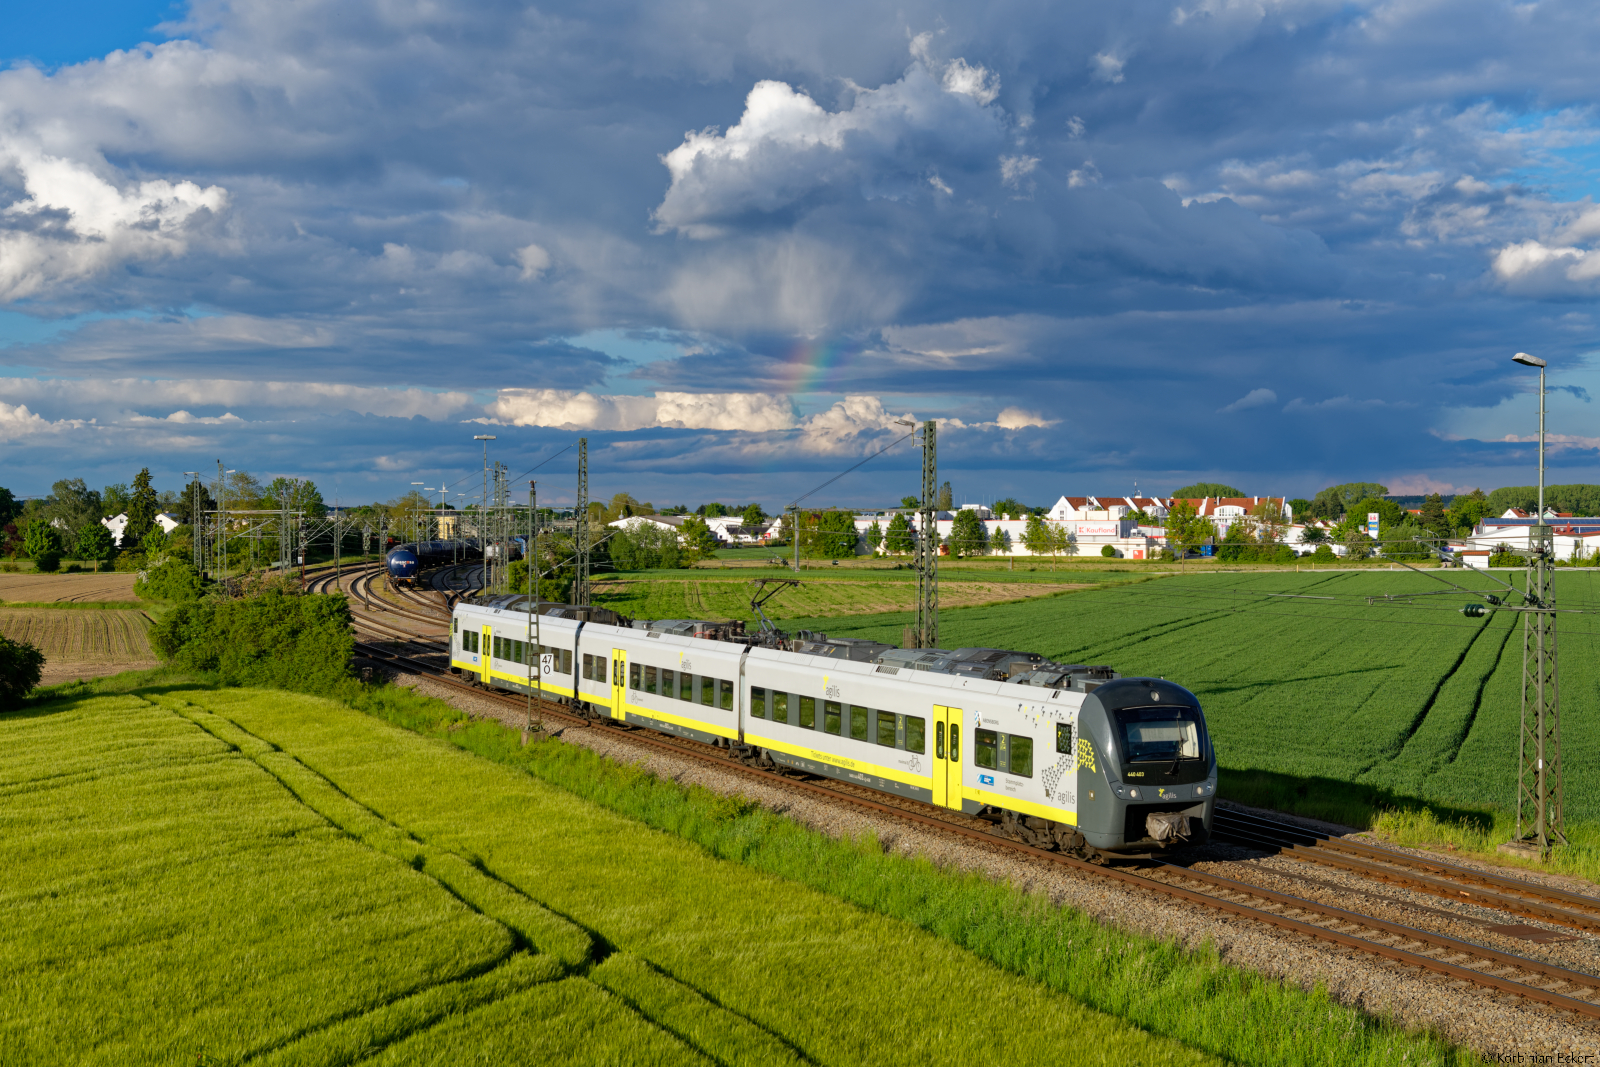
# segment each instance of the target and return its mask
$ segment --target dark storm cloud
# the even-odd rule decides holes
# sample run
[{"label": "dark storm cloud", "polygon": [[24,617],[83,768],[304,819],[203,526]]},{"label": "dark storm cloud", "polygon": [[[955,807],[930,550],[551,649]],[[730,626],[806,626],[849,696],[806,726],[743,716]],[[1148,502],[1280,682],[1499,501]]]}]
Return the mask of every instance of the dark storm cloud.
[{"label": "dark storm cloud", "polygon": [[[1504,356],[1533,349],[1570,374],[1594,344],[1590,306],[1600,290],[1600,217],[1582,161],[1600,134],[1593,107],[1600,19],[1587,4],[1281,2],[936,5],[665,3],[420,5],[195,3],[187,39],[46,73],[24,67],[0,73],[0,301],[39,316],[111,316],[0,356],[17,373],[79,378],[323,384],[294,408],[278,397],[255,408],[191,386],[148,386],[144,405],[114,404],[88,389],[0,396],[0,439],[18,460],[54,449],[87,465],[127,447],[257,450],[279,465],[342,469],[364,484],[436,450],[453,457],[464,419],[485,417],[498,390],[703,393],[768,395],[763,411],[800,389],[885,399],[809,431],[813,403],[789,429],[607,429],[596,460],[638,479],[806,470],[887,433],[877,412],[943,413],[971,426],[949,435],[948,463],[1080,483],[1098,473],[1224,471],[1302,490],[1348,474],[1470,469],[1514,446],[1474,443],[1445,425],[1464,411],[1493,409],[1522,388]],[[635,359],[581,338],[596,332],[672,338],[677,358]],[[417,402],[409,386],[462,394]],[[567,397],[571,411],[616,408]],[[558,431],[508,429],[519,441]]]}]

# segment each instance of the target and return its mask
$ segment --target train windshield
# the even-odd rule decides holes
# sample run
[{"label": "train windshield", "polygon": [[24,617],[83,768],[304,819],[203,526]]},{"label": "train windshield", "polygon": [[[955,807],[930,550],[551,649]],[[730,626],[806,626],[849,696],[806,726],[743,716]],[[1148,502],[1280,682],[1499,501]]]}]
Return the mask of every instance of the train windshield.
[{"label": "train windshield", "polygon": [[1162,707],[1121,709],[1114,712],[1125,760],[1130,763],[1200,758],[1202,722],[1198,708],[1172,706]]}]

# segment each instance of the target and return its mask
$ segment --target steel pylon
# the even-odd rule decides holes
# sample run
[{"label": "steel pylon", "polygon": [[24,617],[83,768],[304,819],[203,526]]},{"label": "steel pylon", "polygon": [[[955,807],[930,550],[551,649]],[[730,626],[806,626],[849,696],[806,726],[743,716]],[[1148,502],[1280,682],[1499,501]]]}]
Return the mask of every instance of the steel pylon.
[{"label": "steel pylon", "polygon": [[921,503],[916,543],[916,557],[918,580],[917,626],[916,635],[919,648],[938,648],[938,556],[939,540],[937,530],[937,425],[935,419],[923,422],[922,435],[923,454]]},{"label": "steel pylon", "polygon": [[1553,550],[1553,528],[1544,524],[1542,515],[1539,524],[1530,528],[1525,600],[1529,609],[1523,612],[1524,641],[1518,777],[1517,838],[1546,852],[1554,844],[1566,844],[1564,826],[1556,629],[1551,569]]}]

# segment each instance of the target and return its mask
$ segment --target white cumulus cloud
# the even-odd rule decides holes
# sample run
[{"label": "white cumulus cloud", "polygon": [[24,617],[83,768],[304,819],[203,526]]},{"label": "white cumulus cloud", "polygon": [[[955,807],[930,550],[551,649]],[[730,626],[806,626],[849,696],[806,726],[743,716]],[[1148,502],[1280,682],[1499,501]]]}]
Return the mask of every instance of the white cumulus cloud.
[{"label": "white cumulus cloud", "polygon": [[706,393],[658,392],[652,396],[598,395],[589,392],[549,389],[505,389],[486,407],[487,421],[516,426],[537,426],[595,430],[628,431],[657,427],[761,432],[792,429],[797,423],[791,401],[785,396],[763,393]]},{"label": "white cumulus cloud", "polygon": [[997,428],[1008,430],[1018,430],[1028,428],[1047,428],[1058,424],[1062,420],[1048,419],[1039,413],[1012,406],[1001,410],[996,419]]},{"label": "white cumulus cloud", "polygon": [[220,213],[227,204],[227,192],[220,186],[203,187],[188,181],[151,180],[114,184],[84,162],[50,155],[11,139],[0,139],[0,167],[20,175],[26,195],[0,210],[0,301],[10,302],[48,292],[61,284],[84,279],[126,263],[184,254],[189,244],[191,223],[204,213]]}]

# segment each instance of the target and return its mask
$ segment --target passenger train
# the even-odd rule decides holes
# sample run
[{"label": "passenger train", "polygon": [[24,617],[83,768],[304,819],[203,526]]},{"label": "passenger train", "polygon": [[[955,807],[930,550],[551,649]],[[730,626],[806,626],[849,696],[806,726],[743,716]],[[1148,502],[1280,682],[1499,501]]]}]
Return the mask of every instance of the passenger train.
[{"label": "passenger train", "polygon": [[[452,612],[451,669],[490,687],[522,693],[535,689],[596,720],[649,729],[717,746],[757,766],[784,767],[995,820],[1015,839],[1096,859],[1152,853],[1207,840],[1213,820],[1217,765],[1204,717],[1194,693],[1166,679],[1122,677],[1108,667],[1053,664],[1034,654],[991,649],[900,649],[870,641],[833,639],[807,631],[780,642],[744,634],[742,624],[683,620],[631,621],[608,611],[539,604],[536,645],[529,598],[512,595],[459,603]],[[539,651],[551,653],[551,672],[539,678]]]}]

